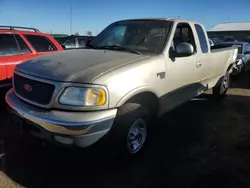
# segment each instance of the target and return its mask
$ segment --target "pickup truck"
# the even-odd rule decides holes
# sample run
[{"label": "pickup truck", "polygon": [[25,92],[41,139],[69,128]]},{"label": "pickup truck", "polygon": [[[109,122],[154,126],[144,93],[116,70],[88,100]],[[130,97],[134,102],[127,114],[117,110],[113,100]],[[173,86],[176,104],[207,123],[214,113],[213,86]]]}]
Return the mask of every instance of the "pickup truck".
[{"label": "pickup truck", "polygon": [[24,62],[16,67],[13,82],[14,88],[8,91],[6,95],[6,100],[14,117],[20,121],[24,129],[35,136],[59,145],[68,146],[87,147],[96,143],[103,148],[128,156],[132,156],[142,153],[155,127],[154,120],[169,111],[196,96],[211,88],[215,97],[221,98],[226,95],[229,84],[229,78],[235,60],[237,56],[237,48],[231,47],[210,49],[206,31],[200,23],[178,19],[167,19],[135,19],[118,21],[111,24],[106,28],[88,44],[86,49],[63,51],[43,56]]},{"label": "pickup truck", "polygon": [[38,29],[34,28],[14,26],[0,26],[0,88],[7,87],[11,85],[11,80],[16,65],[26,60],[42,55],[49,53],[63,50],[60,44],[52,37],[49,34],[41,33]]}]

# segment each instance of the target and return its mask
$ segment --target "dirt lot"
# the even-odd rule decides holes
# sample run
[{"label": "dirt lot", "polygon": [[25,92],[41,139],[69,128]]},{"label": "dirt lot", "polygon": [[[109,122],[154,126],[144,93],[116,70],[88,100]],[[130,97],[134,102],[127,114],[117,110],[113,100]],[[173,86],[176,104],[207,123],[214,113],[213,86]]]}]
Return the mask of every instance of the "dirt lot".
[{"label": "dirt lot", "polygon": [[[47,146],[44,146],[31,138],[27,139],[19,138],[18,134],[5,134],[6,140],[6,172],[13,179],[19,183],[29,188],[56,187],[96,187],[101,188],[105,187],[110,188],[137,187],[158,188],[162,187],[187,188],[215,188],[219,187],[232,188],[250,187],[250,91],[250,73],[246,73],[232,83],[229,94],[224,100],[220,101],[214,100],[209,93],[189,102],[161,118],[157,125],[159,126],[151,141],[148,149],[142,157],[135,162],[121,161],[105,157],[95,150],[69,150]],[[8,119],[8,115],[3,104],[1,107],[0,123],[8,128],[7,132],[11,132],[11,124]]]}]

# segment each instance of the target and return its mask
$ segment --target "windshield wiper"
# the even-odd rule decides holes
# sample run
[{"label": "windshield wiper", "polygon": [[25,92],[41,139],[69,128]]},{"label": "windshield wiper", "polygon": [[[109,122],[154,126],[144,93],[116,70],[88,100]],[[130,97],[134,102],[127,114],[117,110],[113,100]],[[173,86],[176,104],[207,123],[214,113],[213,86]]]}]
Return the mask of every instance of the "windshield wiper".
[{"label": "windshield wiper", "polygon": [[141,53],[137,51],[125,46],[115,45],[105,45],[96,47],[98,49],[111,49],[125,51],[131,52],[136,54],[141,55]]}]

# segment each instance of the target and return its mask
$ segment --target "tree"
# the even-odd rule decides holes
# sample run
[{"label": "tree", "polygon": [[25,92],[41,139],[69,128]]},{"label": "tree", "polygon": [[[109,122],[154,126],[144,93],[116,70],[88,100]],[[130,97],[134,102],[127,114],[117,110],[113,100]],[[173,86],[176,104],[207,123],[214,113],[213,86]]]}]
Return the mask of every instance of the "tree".
[{"label": "tree", "polygon": [[87,36],[92,36],[92,32],[91,31],[87,31]]}]

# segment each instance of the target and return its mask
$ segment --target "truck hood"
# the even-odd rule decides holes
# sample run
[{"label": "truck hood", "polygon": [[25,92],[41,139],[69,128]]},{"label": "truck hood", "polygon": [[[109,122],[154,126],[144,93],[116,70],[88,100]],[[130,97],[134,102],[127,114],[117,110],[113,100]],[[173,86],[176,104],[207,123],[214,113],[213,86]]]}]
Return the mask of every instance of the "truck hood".
[{"label": "truck hood", "polygon": [[149,57],[150,56],[139,55],[131,53],[117,51],[107,50],[82,49],[80,50],[67,50],[60,52],[53,53],[35,58],[24,62],[16,66],[16,70],[29,75],[45,78],[58,81],[71,82],[88,83],[96,77],[106,72],[128,63],[131,63],[136,61],[142,59]]}]

